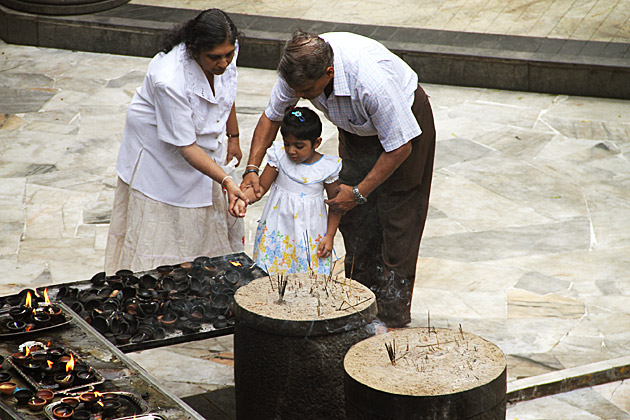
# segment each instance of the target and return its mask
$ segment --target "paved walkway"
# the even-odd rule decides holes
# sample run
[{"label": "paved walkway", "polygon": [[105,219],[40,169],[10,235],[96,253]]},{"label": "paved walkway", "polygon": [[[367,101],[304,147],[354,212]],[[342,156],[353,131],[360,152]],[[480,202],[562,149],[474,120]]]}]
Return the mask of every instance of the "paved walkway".
[{"label": "paved walkway", "polygon": [[[432,100],[439,134],[431,206],[418,264],[419,276],[413,302],[413,326],[423,326],[430,311],[432,324],[444,327],[458,325],[495,343],[507,354],[509,381],[627,355],[630,351],[630,287],[628,283],[630,241],[630,102],[626,101],[432,85],[424,85]],[[142,79],[149,59],[0,44],[0,271],[0,294],[14,293],[26,287],[87,279],[101,269],[115,181],[114,166],[129,100]],[[401,2],[382,14],[382,2],[359,2],[223,2],[215,5],[231,12],[324,19],[335,9],[335,21],[409,26],[439,29],[628,42],[630,5],[622,0],[533,2],[453,1],[423,2],[422,14],[416,15],[417,2]],[[232,345],[230,336],[136,353],[131,356],[178,395],[187,396],[234,384],[230,359]],[[508,409],[509,419],[630,419],[630,384],[615,382],[516,404]],[[244,150],[248,150],[250,137],[276,76],[273,71],[241,68],[237,108]],[[262,203],[251,207],[247,220],[247,252],[251,255],[252,238]],[[336,153],[335,128],[325,124],[323,152]],[[192,357],[205,367],[173,376],[171,365],[189,366]],[[180,1],[168,4],[201,9],[208,6],[194,1]],[[337,251],[343,256],[343,247],[338,236]]]},{"label": "paved walkway", "polygon": [[432,0],[420,2],[416,0],[401,0],[394,2],[378,0],[320,0],[258,1],[226,0],[209,4],[204,0],[179,0],[171,2],[160,0],[131,0],[133,4],[188,8],[200,10],[210,7],[217,7],[229,12],[268,16],[297,18],[330,22],[339,22],[482,33],[612,42],[630,42],[630,3],[625,0],[555,0],[551,1],[511,0]]}]

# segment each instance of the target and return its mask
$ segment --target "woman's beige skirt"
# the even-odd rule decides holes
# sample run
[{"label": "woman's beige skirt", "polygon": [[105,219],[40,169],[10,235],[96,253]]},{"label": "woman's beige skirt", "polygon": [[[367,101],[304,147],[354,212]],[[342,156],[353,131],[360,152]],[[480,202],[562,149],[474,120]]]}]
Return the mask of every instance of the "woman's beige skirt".
[{"label": "woman's beige skirt", "polygon": [[218,256],[244,251],[244,220],[232,217],[227,210],[227,200],[221,187],[217,184],[213,185],[213,205],[199,208],[189,208],[177,207],[156,201],[133,189],[119,178],[115,194],[105,256],[105,271],[109,275],[121,269],[129,269],[133,271],[144,271],[153,269],[161,265],[170,265],[194,260],[198,256]]}]

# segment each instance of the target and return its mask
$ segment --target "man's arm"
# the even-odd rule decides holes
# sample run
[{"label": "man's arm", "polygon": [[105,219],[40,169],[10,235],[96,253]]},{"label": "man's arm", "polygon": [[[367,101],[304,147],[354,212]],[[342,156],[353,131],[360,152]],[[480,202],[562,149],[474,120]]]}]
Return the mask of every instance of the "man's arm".
[{"label": "man's arm", "polygon": [[[400,147],[389,152],[382,152],[374,166],[362,181],[358,185],[358,189],[363,196],[368,197],[370,193],[391,176],[396,169],[402,164],[412,151],[412,146],[409,141]],[[354,208],[356,204],[351,186],[341,184],[339,192],[335,198],[331,200],[325,200],[329,206],[331,211],[344,213]]]},{"label": "man's arm", "polygon": [[[254,131],[246,170],[259,168],[267,150],[273,142],[281,125],[281,121],[273,121],[268,118],[264,112],[263,112]],[[256,172],[250,172],[245,175],[241,184],[241,189],[245,189],[249,187],[253,188],[255,193],[258,198],[262,197],[263,192],[260,186],[259,178]]]}]

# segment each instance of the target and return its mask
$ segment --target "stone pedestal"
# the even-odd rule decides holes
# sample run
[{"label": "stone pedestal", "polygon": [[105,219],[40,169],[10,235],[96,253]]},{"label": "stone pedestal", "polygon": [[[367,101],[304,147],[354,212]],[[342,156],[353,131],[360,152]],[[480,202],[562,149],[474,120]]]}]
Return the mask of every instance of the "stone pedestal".
[{"label": "stone pedestal", "polygon": [[239,289],[235,295],[234,312],[237,321],[234,336],[236,414],[237,420],[282,420],[344,420],[343,357],[352,345],[372,335],[374,330],[368,325],[376,318],[377,308],[374,294],[364,286],[351,280],[303,275],[288,275],[284,298],[279,300],[277,277],[257,279]]},{"label": "stone pedestal", "polygon": [[47,15],[73,15],[91,13],[97,12],[113,8],[119,6],[128,2],[130,0],[0,0],[0,4],[9,8],[20,11],[29,13]]},{"label": "stone pedestal", "polygon": [[347,420],[410,420],[447,419],[504,420],[506,412],[506,360],[504,354],[493,344],[475,335],[448,329],[409,328],[397,330],[369,338],[353,346],[344,357],[346,408]]}]

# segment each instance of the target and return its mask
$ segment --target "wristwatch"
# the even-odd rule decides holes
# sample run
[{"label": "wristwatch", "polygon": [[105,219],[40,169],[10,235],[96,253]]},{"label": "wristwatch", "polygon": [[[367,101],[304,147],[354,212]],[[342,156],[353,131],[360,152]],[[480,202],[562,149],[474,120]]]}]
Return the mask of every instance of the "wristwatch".
[{"label": "wristwatch", "polygon": [[367,203],[367,198],[363,196],[360,192],[358,188],[358,186],[355,186],[351,188],[354,195],[354,199],[356,203],[360,205],[363,204]]}]

